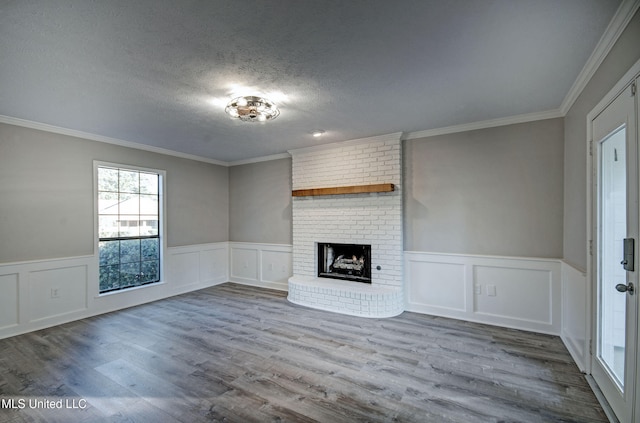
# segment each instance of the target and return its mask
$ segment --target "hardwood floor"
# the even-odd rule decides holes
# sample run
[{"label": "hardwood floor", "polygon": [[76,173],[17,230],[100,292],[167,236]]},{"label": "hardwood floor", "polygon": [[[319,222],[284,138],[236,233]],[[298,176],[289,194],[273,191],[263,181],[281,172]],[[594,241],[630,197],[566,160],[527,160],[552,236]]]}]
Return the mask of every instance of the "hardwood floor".
[{"label": "hardwood floor", "polygon": [[[0,422],[205,422],[281,422],[607,422],[606,418],[595,397],[558,337],[500,328],[410,313],[387,319],[365,319],[303,308],[286,302],[285,293],[229,283],[176,297],[7,339],[0,341]],[[45,408],[50,403],[63,408]]]}]

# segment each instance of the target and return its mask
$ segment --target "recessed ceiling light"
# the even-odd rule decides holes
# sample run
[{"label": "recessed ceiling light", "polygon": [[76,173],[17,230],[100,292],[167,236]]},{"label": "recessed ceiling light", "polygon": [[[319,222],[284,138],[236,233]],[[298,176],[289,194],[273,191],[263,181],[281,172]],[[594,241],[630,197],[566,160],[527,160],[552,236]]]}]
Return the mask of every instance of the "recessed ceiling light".
[{"label": "recessed ceiling light", "polygon": [[324,130],[317,130],[313,132],[312,131],[312,135],[315,137],[319,137],[322,136],[325,132]]}]

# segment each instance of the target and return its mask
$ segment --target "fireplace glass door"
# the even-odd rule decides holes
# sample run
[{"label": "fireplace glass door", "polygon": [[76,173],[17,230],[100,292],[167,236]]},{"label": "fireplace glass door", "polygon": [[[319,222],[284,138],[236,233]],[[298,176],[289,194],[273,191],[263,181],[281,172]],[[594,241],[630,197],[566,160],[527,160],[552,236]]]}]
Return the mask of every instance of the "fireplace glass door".
[{"label": "fireplace glass door", "polygon": [[368,283],[371,283],[371,245],[351,244],[325,243],[318,243],[318,277],[324,277]]}]

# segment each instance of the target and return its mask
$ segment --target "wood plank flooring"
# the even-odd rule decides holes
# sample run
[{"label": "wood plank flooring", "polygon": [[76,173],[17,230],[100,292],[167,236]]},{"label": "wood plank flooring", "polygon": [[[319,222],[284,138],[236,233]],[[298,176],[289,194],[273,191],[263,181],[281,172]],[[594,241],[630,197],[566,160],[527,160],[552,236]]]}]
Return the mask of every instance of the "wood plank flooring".
[{"label": "wood plank flooring", "polygon": [[[287,303],[285,293],[227,283],[200,291],[19,336],[0,341],[0,422],[318,422],[607,422],[605,415],[588,385],[558,337],[494,327],[405,312],[396,318],[366,319],[314,310]],[[62,409],[42,407],[44,400],[62,403]]]}]

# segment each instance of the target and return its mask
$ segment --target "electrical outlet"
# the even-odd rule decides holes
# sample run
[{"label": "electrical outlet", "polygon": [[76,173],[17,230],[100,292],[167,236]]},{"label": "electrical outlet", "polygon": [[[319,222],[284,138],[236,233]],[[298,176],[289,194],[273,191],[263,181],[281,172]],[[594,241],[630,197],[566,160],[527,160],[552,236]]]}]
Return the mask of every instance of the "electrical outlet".
[{"label": "electrical outlet", "polygon": [[474,293],[477,295],[481,295],[482,289],[480,284],[476,284],[474,287]]},{"label": "electrical outlet", "polygon": [[54,299],[59,298],[60,294],[60,289],[56,287],[51,289],[51,298]]}]

